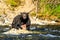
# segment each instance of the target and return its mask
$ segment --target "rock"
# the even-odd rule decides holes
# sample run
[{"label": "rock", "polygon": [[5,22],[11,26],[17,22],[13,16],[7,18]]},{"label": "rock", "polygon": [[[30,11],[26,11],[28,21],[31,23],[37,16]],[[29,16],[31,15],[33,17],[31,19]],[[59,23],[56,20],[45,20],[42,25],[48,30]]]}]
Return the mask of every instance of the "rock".
[{"label": "rock", "polygon": [[4,28],[3,31],[7,31],[11,29],[9,28]]},{"label": "rock", "polygon": [[30,30],[35,30],[37,28],[35,27],[31,27]]},{"label": "rock", "polygon": [[32,32],[27,30],[15,29],[14,28],[6,32],[2,33],[3,34],[15,35],[25,34],[32,33]]},{"label": "rock", "polygon": [[51,21],[51,23],[55,24],[56,22],[55,21]]}]

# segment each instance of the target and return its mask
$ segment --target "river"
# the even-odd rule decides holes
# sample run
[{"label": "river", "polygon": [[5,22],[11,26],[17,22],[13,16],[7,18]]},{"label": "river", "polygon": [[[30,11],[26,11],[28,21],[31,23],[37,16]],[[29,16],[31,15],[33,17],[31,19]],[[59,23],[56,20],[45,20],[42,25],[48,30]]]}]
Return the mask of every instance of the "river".
[{"label": "river", "polygon": [[[38,33],[31,33],[25,34],[23,33],[18,35],[14,35],[2,34],[3,33],[9,30],[12,30],[8,27],[6,27],[2,28],[1,26],[0,31],[0,40],[60,40],[60,28],[59,30],[60,26],[58,25],[43,25],[45,26],[41,25],[35,25],[32,27],[30,27],[30,31],[35,32],[40,32]],[[37,26],[37,27],[36,28],[36,26]]]}]

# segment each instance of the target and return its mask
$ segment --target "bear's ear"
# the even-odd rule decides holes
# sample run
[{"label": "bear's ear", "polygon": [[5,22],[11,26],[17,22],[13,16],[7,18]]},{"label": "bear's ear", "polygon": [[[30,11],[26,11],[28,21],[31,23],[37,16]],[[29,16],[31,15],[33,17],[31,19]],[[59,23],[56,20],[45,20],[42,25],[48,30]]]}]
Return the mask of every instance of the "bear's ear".
[{"label": "bear's ear", "polygon": [[24,13],[21,12],[20,14],[22,15]]},{"label": "bear's ear", "polygon": [[26,13],[29,14],[29,12]]}]

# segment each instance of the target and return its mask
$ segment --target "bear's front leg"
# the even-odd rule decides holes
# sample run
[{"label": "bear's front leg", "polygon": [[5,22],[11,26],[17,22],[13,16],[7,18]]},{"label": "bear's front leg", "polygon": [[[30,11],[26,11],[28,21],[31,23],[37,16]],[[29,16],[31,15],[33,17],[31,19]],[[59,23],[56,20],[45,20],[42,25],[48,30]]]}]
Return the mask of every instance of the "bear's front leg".
[{"label": "bear's front leg", "polygon": [[22,25],[21,24],[21,28],[24,30],[26,30],[26,24]]}]

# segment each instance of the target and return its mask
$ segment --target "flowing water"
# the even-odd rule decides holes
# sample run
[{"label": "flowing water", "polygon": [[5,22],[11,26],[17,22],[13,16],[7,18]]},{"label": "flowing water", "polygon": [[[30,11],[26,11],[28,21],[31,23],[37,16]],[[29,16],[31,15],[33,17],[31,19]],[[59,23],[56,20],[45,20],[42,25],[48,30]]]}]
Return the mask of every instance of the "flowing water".
[{"label": "flowing water", "polygon": [[[31,28],[30,26],[30,31],[34,32],[33,33],[25,34],[14,35],[2,34],[2,33],[7,31],[11,29],[8,27],[0,27],[0,40],[60,40],[60,26],[58,25],[43,25],[45,26],[41,25],[34,25],[33,27],[33,24]],[[37,33],[38,32],[40,33]]]}]

